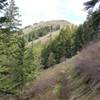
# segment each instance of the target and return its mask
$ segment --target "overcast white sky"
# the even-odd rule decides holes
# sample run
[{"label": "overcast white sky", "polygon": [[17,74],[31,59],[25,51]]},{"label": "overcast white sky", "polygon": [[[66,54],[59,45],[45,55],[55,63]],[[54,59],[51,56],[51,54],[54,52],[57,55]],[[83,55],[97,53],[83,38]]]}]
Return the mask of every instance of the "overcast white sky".
[{"label": "overcast white sky", "polygon": [[82,10],[84,9],[83,2],[87,0],[15,0],[17,6],[19,7],[20,13],[22,16],[22,22],[23,26],[24,26],[35,23],[36,22],[45,21],[49,20],[62,19],[67,20],[73,23],[78,24],[82,23],[86,18],[86,12]]}]

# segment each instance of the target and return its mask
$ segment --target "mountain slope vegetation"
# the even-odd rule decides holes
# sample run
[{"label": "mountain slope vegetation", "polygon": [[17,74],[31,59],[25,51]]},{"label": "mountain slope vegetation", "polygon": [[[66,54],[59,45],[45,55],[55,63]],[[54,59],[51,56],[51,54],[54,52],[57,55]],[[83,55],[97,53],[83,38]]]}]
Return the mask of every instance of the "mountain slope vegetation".
[{"label": "mountain slope vegetation", "polygon": [[34,40],[39,39],[39,38],[44,36],[48,34],[51,34],[51,36],[54,32],[59,31],[60,31],[61,28],[69,26],[72,27],[72,26],[75,27],[75,25],[65,20],[51,20],[53,21],[42,22],[33,24],[33,25],[25,27],[23,30],[25,40],[27,41],[25,42],[32,42]]},{"label": "mountain slope vegetation", "polygon": [[[22,100],[54,100],[58,99],[63,100],[73,100],[75,97],[76,99],[77,100],[99,100],[100,93],[99,92],[100,85],[99,84],[99,71],[98,66],[100,66],[100,64],[98,60],[100,60],[99,56],[97,52],[99,52],[100,48],[100,42],[96,42],[98,43],[93,43],[93,44],[87,47],[78,55],[72,58],[54,66],[40,73],[40,75],[35,82],[33,82],[25,87],[19,97]],[[96,46],[95,47],[95,48],[92,47]],[[81,66],[85,65],[84,66],[84,67]],[[90,62],[91,60],[91,64]],[[97,64],[97,68],[96,66]],[[91,66],[93,67],[90,67]],[[94,71],[91,71],[92,70]]]},{"label": "mountain slope vegetation", "polygon": [[96,10],[95,8],[96,4],[100,4],[100,0],[90,0],[84,3],[85,7],[88,12],[87,20],[82,24],[78,26],[74,25],[67,21],[63,20],[55,20],[37,23],[27,26],[21,30],[20,28],[21,22],[19,18],[20,16],[19,12],[14,0],[10,0],[9,4],[7,0],[0,0],[0,13],[3,12],[0,16],[0,100],[99,100],[100,98],[100,54],[99,56],[100,50],[100,9],[99,5]]}]

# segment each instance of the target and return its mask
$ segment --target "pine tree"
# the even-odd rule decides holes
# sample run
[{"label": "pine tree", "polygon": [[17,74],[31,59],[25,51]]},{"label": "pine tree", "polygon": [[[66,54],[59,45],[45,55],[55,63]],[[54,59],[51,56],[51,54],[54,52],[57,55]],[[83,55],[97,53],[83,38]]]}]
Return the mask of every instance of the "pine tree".
[{"label": "pine tree", "polygon": [[[0,91],[5,92],[12,92],[13,94],[12,90],[16,89],[18,87],[22,86],[24,82],[23,63],[24,55],[25,45],[24,38],[20,36],[18,35],[20,34],[16,34],[19,33],[20,31],[18,25],[19,27],[19,20],[17,19],[19,15],[17,9],[18,9],[15,5],[14,0],[11,0],[10,4],[9,5],[6,10],[5,15],[6,21],[3,21],[4,28],[1,28],[0,33]],[[16,30],[18,32],[16,33]],[[10,8],[11,6],[11,10]]]},{"label": "pine tree", "polygon": [[[90,0],[84,3],[85,7],[88,12],[87,22],[92,24],[88,27],[92,27],[91,28],[94,32],[94,33],[98,38],[98,33],[100,33],[100,6],[99,2],[100,4],[100,0]],[[94,9],[97,4],[99,5],[98,8],[96,9]]]},{"label": "pine tree", "polygon": [[[0,12],[1,14],[3,10],[4,11],[5,6],[7,6],[8,2],[7,4],[7,0],[0,0]],[[3,24],[6,20],[6,19],[4,16],[0,16],[0,27],[2,27],[2,22]]]},{"label": "pine tree", "polygon": [[98,2],[100,2],[100,0],[90,0],[84,3],[85,7],[86,5],[85,9],[88,10],[92,9],[93,11],[93,9]]},{"label": "pine tree", "polygon": [[5,16],[7,19],[9,21],[4,24],[5,27],[10,29],[10,31],[19,31],[21,24],[20,22],[22,21],[20,19],[19,21],[20,15],[18,10],[20,9],[15,5],[15,2],[16,1],[12,0],[9,2],[9,4],[5,11]]},{"label": "pine tree", "polygon": [[0,10],[4,10],[3,9],[7,4],[7,0],[0,0]]},{"label": "pine tree", "polygon": [[74,41],[73,36],[73,34],[76,29],[76,27],[72,26],[68,26],[60,30],[60,33],[54,40],[50,41],[50,42],[47,46],[47,47],[43,49],[42,54],[42,59],[43,57],[42,62],[42,63],[44,66],[44,68],[46,68],[58,63],[59,63],[63,60],[65,60],[65,58],[69,58],[73,56],[75,54],[73,48],[73,39]]},{"label": "pine tree", "polygon": [[[24,63],[24,69],[25,77],[25,81],[29,81],[35,79],[36,78],[40,68],[40,62],[38,56],[39,52],[36,50],[35,49],[36,47],[33,46],[33,42],[31,46],[32,47],[27,48],[25,52]],[[37,46],[38,50],[39,48]],[[37,53],[38,53],[38,54],[37,55]]]},{"label": "pine tree", "polygon": [[[25,79],[24,78],[24,74],[23,70],[24,66],[24,59],[25,45],[25,41],[23,37],[17,37],[15,38],[15,42],[14,46],[15,44],[15,49],[12,54],[12,57],[13,65],[15,65],[13,69],[12,76],[13,74],[13,81],[16,85],[18,87],[22,87],[24,83]],[[12,49],[14,49],[13,47]]]}]

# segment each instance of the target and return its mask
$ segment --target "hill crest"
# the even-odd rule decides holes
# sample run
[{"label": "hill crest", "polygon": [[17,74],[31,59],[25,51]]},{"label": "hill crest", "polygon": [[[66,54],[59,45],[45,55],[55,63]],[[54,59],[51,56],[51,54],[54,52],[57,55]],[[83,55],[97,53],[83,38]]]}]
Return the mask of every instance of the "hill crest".
[{"label": "hill crest", "polygon": [[58,26],[63,27],[75,25],[66,20],[50,20],[48,21],[42,21],[38,23],[34,23],[33,25],[29,25],[23,28],[23,31],[26,35],[26,33],[31,32],[35,27],[35,29],[38,28],[49,26],[53,26],[60,25]]}]

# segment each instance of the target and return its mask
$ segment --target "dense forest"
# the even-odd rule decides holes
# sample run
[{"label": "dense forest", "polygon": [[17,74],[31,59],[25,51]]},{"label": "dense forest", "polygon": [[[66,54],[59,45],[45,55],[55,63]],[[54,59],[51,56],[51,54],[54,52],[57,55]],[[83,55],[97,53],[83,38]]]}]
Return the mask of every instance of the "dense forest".
[{"label": "dense forest", "polygon": [[[41,72],[48,69],[57,64],[59,64],[77,55],[85,48],[90,44],[100,40],[100,4],[97,9],[95,9],[96,4],[100,3],[100,0],[90,0],[84,3],[85,10],[88,11],[88,15],[86,21],[82,24],[78,26],[70,23],[65,22],[66,24],[67,25],[53,24],[35,27],[31,29],[32,30],[27,33],[25,33],[25,29],[21,29],[21,22],[20,18],[19,9],[16,5],[15,1],[14,0],[10,0],[10,2],[7,1],[9,0],[0,0],[0,14],[1,12],[0,21],[0,98],[2,94],[3,96],[8,95],[18,95],[19,93],[27,83],[31,83],[33,81],[37,79]],[[57,30],[60,33],[57,35],[52,39],[52,36],[47,38],[51,38],[43,44],[39,42],[38,42],[34,44],[34,41],[49,34],[52,35],[56,33]],[[1,100],[9,100],[7,99],[0,99]],[[27,45],[31,43],[31,45],[27,46]],[[99,79],[97,83],[100,83]],[[20,100],[24,100],[24,99],[17,99]],[[79,69],[79,65],[77,68]],[[84,70],[84,68],[82,69],[80,70]],[[25,100],[29,100],[30,99],[26,99]],[[87,52],[89,52],[88,49]],[[99,51],[98,54],[99,56]],[[87,82],[88,83],[89,79]],[[36,100],[38,99],[33,99]]]}]

